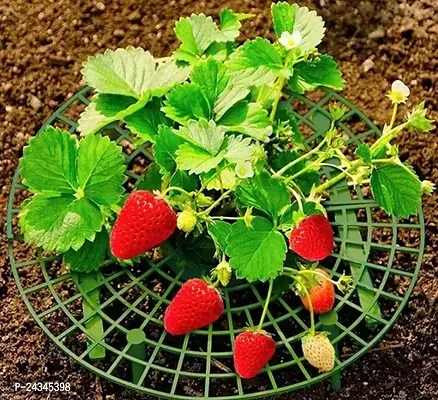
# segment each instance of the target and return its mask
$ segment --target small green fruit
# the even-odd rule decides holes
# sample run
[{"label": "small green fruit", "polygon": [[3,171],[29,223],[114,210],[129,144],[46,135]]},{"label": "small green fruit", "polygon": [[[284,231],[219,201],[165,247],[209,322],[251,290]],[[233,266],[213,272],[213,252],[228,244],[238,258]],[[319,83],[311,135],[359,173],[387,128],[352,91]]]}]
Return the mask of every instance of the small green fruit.
[{"label": "small green fruit", "polygon": [[188,233],[192,231],[196,225],[197,221],[197,219],[196,215],[194,211],[190,209],[187,209],[182,212],[178,215],[177,222],[177,227],[182,231]]}]

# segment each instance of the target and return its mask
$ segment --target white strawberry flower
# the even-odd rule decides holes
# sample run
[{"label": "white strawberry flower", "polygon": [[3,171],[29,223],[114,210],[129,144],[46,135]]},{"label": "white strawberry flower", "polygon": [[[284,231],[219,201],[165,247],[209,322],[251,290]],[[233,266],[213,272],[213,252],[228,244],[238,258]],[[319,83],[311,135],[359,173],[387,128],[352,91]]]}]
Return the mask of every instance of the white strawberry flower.
[{"label": "white strawberry flower", "polygon": [[299,31],[295,31],[292,33],[286,31],[282,33],[280,38],[279,39],[279,43],[285,47],[288,50],[298,47],[302,40],[302,36],[300,32]]},{"label": "white strawberry flower", "polygon": [[254,176],[254,172],[251,163],[248,161],[244,162],[241,162],[237,164],[236,163],[235,171],[236,175],[241,179],[250,178]]},{"label": "white strawberry flower", "polygon": [[405,103],[410,94],[410,90],[408,86],[404,84],[401,80],[397,80],[392,83],[391,90],[390,94],[388,96],[391,100],[393,104],[398,104]]}]

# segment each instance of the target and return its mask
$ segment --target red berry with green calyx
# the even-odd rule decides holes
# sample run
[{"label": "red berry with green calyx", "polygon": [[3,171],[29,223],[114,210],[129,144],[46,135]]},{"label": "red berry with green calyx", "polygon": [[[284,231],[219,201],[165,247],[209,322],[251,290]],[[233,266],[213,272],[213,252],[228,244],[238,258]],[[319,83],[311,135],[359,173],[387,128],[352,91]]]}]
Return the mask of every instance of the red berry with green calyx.
[{"label": "red berry with green calyx", "polygon": [[[304,306],[307,310],[310,310],[309,302],[311,301],[314,313],[322,314],[332,310],[335,302],[335,289],[333,283],[329,279],[327,272],[318,268],[313,271],[317,273],[312,278],[308,280],[307,289],[309,296],[302,295],[301,299]],[[311,276],[310,272],[306,277]]]},{"label": "red berry with green calyx", "polygon": [[308,261],[318,261],[323,259],[330,255],[334,248],[333,231],[328,219],[324,215],[315,214],[303,218],[292,231],[289,240],[290,249]]},{"label": "red berry with green calyx", "polygon": [[129,195],[114,225],[110,239],[110,245],[112,253],[115,257],[122,259],[131,259],[159,245],[170,237],[176,228],[177,222],[176,214],[167,202],[147,191],[136,191]]},{"label": "red berry with green calyx", "polygon": [[185,282],[172,301],[165,312],[164,319],[164,326],[167,332],[173,335],[182,335],[192,331],[209,325],[217,320],[222,314],[224,310],[224,306],[222,298],[218,290],[214,287],[201,279],[195,278]]},{"label": "red berry with green calyx", "polygon": [[259,373],[275,354],[276,346],[275,342],[270,335],[263,331],[248,330],[239,334],[235,340],[234,347],[234,364],[236,372],[243,378],[253,378]]}]

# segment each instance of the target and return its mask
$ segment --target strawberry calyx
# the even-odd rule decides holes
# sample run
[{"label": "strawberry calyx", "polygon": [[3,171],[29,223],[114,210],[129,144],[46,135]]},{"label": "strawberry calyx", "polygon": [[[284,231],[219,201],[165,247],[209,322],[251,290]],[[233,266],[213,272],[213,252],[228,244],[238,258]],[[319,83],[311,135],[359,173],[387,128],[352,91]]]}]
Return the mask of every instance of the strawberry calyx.
[{"label": "strawberry calyx", "polygon": [[223,286],[227,286],[231,279],[232,275],[232,271],[228,261],[224,258],[216,267],[211,270],[211,278],[217,282],[219,282]]},{"label": "strawberry calyx", "polygon": [[272,338],[272,334],[258,327],[251,326],[249,326],[242,329],[242,333],[245,332],[249,332],[255,334],[261,334],[267,337]]},{"label": "strawberry calyx", "polygon": [[202,279],[207,283],[208,287],[215,289],[221,296],[221,294],[219,290],[218,287],[220,283],[220,281],[218,280],[213,281],[210,277],[206,276],[203,276]]}]

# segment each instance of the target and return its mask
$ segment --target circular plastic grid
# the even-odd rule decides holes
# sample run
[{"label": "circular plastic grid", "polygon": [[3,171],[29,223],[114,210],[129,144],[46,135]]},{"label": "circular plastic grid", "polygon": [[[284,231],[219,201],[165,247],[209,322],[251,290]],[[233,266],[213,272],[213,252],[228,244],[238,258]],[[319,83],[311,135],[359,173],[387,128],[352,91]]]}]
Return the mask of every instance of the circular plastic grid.
[{"label": "circular plastic grid", "polygon": [[[179,337],[171,337],[163,328],[162,317],[165,308],[183,282],[181,269],[177,274],[169,265],[173,254],[157,262],[150,261],[124,268],[108,264],[101,272],[86,277],[69,272],[56,256],[45,254],[22,243],[17,223],[21,203],[28,194],[16,171],[8,204],[7,231],[12,271],[21,296],[34,319],[56,345],[81,365],[106,379],[141,392],[167,398],[189,398],[196,397],[234,399],[264,397],[305,387],[331,376],[339,386],[339,372],[374,346],[393,325],[407,301],[417,278],[424,249],[424,223],[421,209],[418,217],[399,222],[380,211],[370,196],[369,188],[348,187],[344,180],[333,188],[325,205],[335,231],[336,249],[324,264],[335,277],[345,272],[354,276],[356,287],[347,295],[337,295],[335,310],[339,318],[326,318],[319,321],[317,328],[330,331],[332,340],[337,350],[336,368],[330,373],[319,374],[304,360],[298,338],[309,326],[309,316],[292,293],[274,296],[263,328],[272,334],[277,342],[277,353],[259,376],[251,380],[242,380],[235,374],[232,363],[232,349],[234,338],[244,327],[258,322],[268,285],[241,283],[223,290],[226,311],[217,322],[207,328]],[[296,116],[310,148],[323,137],[328,120],[327,106],[334,101],[344,104],[349,110],[338,124],[349,144],[357,145],[362,140],[374,139],[380,132],[367,117],[342,97],[330,90],[312,94],[312,99],[301,96],[292,97],[288,102]],[[145,167],[152,158],[146,145],[134,149],[129,131],[114,123],[106,132],[124,147],[127,167],[127,191],[134,187]],[[62,127],[74,134],[79,115],[88,101],[89,90],[85,88],[70,99],[44,123]],[[328,177],[337,173],[336,167],[325,166],[323,172]]]}]

